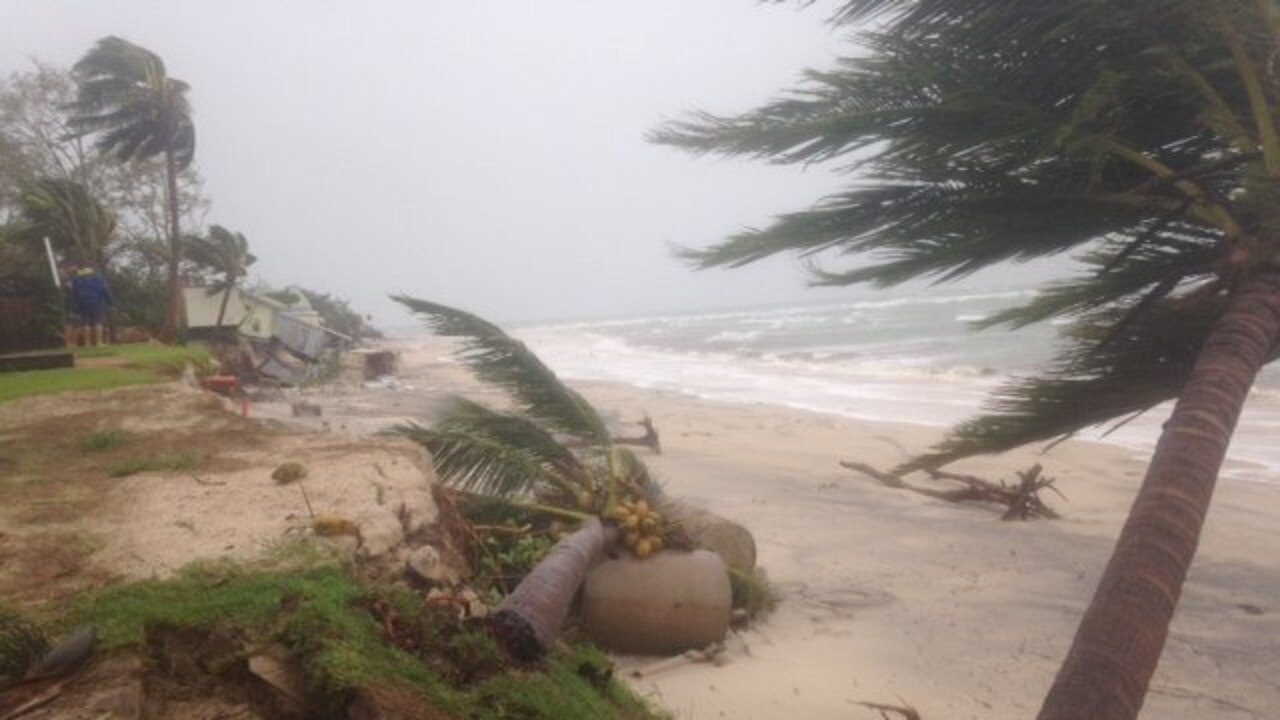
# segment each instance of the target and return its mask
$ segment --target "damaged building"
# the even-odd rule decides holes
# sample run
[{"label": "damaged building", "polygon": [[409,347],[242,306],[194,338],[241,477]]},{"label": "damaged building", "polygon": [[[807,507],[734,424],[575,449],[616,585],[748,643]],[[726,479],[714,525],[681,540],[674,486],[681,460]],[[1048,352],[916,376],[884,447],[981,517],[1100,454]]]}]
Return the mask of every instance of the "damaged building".
[{"label": "damaged building", "polygon": [[324,326],[319,315],[300,291],[288,290],[270,296],[233,288],[222,312],[224,297],[221,291],[211,293],[207,288],[185,288],[185,301],[187,328],[192,338],[211,337],[218,334],[218,317],[222,315],[221,328],[235,328],[251,355],[254,368],[259,374],[286,384],[297,385],[312,379],[322,371],[327,359],[348,349],[354,344],[353,338]]}]

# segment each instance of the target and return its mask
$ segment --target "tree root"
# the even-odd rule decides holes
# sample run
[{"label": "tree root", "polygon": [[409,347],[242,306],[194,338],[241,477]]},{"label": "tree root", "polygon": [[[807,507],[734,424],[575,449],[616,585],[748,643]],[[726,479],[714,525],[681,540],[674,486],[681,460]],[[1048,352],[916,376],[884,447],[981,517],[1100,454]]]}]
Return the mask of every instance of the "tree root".
[{"label": "tree root", "polygon": [[1041,475],[1042,467],[1037,464],[1026,470],[1016,472],[1018,479],[1017,483],[993,482],[975,476],[958,474],[932,469],[924,470],[933,480],[960,483],[962,487],[950,489],[935,489],[909,483],[898,475],[882,471],[863,463],[840,461],[843,467],[863,473],[889,487],[907,490],[919,494],[952,503],[973,502],[993,503],[1007,508],[1001,520],[1059,519],[1059,513],[1047,506],[1039,496],[1039,491],[1047,489],[1065,498],[1054,485],[1056,479]]}]

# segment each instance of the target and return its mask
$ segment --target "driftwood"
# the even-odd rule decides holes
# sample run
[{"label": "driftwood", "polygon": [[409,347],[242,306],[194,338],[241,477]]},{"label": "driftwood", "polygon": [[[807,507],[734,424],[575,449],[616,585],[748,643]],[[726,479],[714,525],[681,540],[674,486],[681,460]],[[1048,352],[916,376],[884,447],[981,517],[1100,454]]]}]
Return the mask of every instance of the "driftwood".
[{"label": "driftwood", "polygon": [[661,447],[659,435],[650,417],[646,415],[639,424],[645,428],[645,434],[641,436],[632,438],[612,438],[614,444],[646,447],[656,454],[661,455]]},{"label": "driftwood", "polygon": [[[661,454],[661,447],[659,435],[650,417],[646,415],[638,424],[645,428],[645,434],[637,437],[611,437],[610,442],[615,445],[624,445],[646,447],[656,454]],[[578,440],[570,440],[563,443],[566,447],[574,448],[592,447],[594,443]]]},{"label": "driftwood", "polygon": [[724,664],[728,660],[724,657],[725,647],[723,643],[717,642],[702,649],[690,650],[676,656],[662,659],[631,671],[630,676],[637,679],[646,678],[679,667],[696,663],[709,663],[715,665]]},{"label": "driftwood", "polygon": [[1017,471],[1018,482],[1012,484],[1001,481],[993,482],[970,475],[957,474],[934,469],[925,471],[934,480],[960,483],[962,487],[947,489],[936,489],[909,483],[898,475],[881,471],[867,464],[841,461],[842,466],[869,476],[885,485],[953,503],[970,502],[985,502],[1001,505],[1007,508],[1001,520],[1025,520],[1037,518],[1056,519],[1061,516],[1041,500],[1039,492],[1046,489],[1063,496],[1054,485],[1055,479],[1042,475],[1042,468],[1038,463],[1025,471]]},{"label": "driftwood", "polygon": [[908,705],[897,706],[863,701],[856,704],[878,711],[883,720],[890,720],[890,712],[906,720],[922,720],[921,715],[912,707]]}]

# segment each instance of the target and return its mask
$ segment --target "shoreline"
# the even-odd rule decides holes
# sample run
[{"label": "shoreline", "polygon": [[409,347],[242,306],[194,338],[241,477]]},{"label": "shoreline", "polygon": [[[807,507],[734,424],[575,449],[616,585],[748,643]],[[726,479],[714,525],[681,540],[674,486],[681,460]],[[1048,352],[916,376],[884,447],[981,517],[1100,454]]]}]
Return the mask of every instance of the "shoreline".
[{"label": "shoreline", "polygon": [[[886,424],[933,430],[939,437],[960,421],[979,413],[980,405],[970,405],[937,419],[905,419],[873,413],[852,413],[817,405],[748,397],[726,397],[689,387],[659,387],[640,381],[612,378],[577,377],[561,373],[563,379],[577,386],[590,386],[630,388],[637,392],[651,392],[729,407],[773,406],[782,409],[860,423]],[[1273,421],[1266,418],[1249,424],[1251,407],[1247,405],[1220,475],[1220,479],[1263,484],[1280,484],[1280,454],[1274,459],[1242,456],[1274,445],[1270,440]],[[1155,450],[1160,427],[1172,408],[1172,401],[1157,406],[1117,429],[1109,430],[1111,424],[1085,430],[1070,441],[1123,449],[1144,464]],[[471,382],[465,371],[448,357],[453,347],[449,341],[435,336],[403,334],[376,342],[376,346],[397,352],[412,359],[417,372],[429,368],[439,375],[448,375],[449,382],[484,392],[489,390]],[[979,401],[1000,383],[992,381],[992,375],[944,379],[924,372],[914,383],[889,384],[894,393],[926,393],[966,386],[966,392],[978,391]],[[1253,403],[1266,402],[1268,412],[1280,399],[1280,391],[1266,388],[1253,388]],[[916,402],[895,396],[879,396],[879,406],[891,406],[897,402]],[[1052,438],[1019,449],[1033,451],[1052,445]]]},{"label": "shoreline", "polygon": [[[876,718],[857,702],[910,703],[926,718],[1013,720],[1032,716],[1054,676],[1098,579],[1145,469],[1146,458],[1119,446],[1072,439],[1045,455],[1025,449],[962,461],[954,469],[994,480],[1040,462],[1069,500],[1045,496],[1065,517],[1056,521],[1000,522],[999,513],[983,506],[952,504],[885,487],[838,466],[841,459],[888,467],[937,441],[942,428],[860,420],[760,403],[726,403],[616,383],[571,381],[619,431],[649,414],[662,437],[663,455],[640,454],[670,492],[743,524],[757,537],[760,563],[784,598],[776,613],[730,640],[718,664],[693,662],[631,683],[682,718]],[[1280,645],[1280,558],[1273,550],[1274,528],[1280,524],[1280,484],[1222,482],[1142,717],[1178,719],[1280,717]],[[322,406],[333,431],[364,432],[404,418],[429,423],[450,391],[500,403],[502,394],[477,384],[463,367],[446,359],[451,346],[438,340],[403,347],[398,389],[356,386],[303,392]],[[648,666],[652,658],[618,658],[620,674]]]}]

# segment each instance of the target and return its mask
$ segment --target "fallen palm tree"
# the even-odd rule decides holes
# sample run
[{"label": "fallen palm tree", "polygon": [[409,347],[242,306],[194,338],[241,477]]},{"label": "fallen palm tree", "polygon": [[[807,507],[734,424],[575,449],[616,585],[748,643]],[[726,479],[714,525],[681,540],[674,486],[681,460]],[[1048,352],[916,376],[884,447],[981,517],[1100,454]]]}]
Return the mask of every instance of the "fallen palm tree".
[{"label": "fallen palm tree", "polygon": [[577,531],[558,542],[551,551],[506,598],[495,619],[495,629],[504,646],[518,658],[529,660],[540,658],[553,646],[568,615],[575,595],[589,567],[602,557],[606,549],[617,540],[617,529],[607,526],[595,518],[589,518]]},{"label": "fallen palm tree", "polygon": [[432,428],[410,423],[397,427],[395,431],[427,447],[441,481],[465,491],[497,499],[523,510],[550,516],[579,529],[561,540],[505,600],[497,619],[498,635],[518,657],[534,658],[549,650],[589,569],[619,545],[640,561],[666,551],[703,547],[717,554],[734,573],[750,577],[755,565],[755,542],[743,527],[666,495],[637,456],[621,444],[642,445],[659,452],[657,433],[650,420],[643,438],[614,438],[597,412],[581,395],[569,388],[522,343],[480,317],[446,306],[400,295],[394,298],[423,318],[437,334],[462,339],[458,357],[483,381],[506,391],[514,408],[500,411],[459,397]]}]

